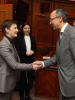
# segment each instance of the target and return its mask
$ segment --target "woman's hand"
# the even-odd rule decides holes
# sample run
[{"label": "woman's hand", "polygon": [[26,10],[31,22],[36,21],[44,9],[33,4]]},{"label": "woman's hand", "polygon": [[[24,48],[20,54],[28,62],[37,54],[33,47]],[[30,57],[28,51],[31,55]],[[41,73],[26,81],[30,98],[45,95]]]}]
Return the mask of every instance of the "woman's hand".
[{"label": "woman's hand", "polygon": [[30,50],[25,53],[29,56],[30,56],[35,53],[34,52],[33,50]]}]

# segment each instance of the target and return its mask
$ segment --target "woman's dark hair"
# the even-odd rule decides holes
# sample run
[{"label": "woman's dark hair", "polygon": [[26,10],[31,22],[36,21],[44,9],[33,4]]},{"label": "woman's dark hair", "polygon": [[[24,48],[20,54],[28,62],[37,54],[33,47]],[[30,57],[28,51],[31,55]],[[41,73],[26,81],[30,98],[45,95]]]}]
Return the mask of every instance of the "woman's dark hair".
[{"label": "woman's dark hair", "polygon": [[5,28],[11,29],[10,28],[12,24],[17,24],[17,22],[13,20],[7,20],[7,19],[2,23],[1,28],[4,35],[6,34]]},{"label": "woman's dark hair", "polygon": [[29,35],[31,36],[31,27],[26,21],[22,26],[21,31],[21,35],[24,35],[23,28],[24,26],[29,25],[30,27],[30,31]]}]

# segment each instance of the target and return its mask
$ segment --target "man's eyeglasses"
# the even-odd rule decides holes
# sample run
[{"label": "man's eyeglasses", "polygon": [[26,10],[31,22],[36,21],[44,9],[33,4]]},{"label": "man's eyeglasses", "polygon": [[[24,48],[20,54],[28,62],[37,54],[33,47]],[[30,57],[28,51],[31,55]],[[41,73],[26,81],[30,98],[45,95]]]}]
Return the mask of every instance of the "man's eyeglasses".
[{"label": "man's eyeglasses", "polygon": [[53,18],[51,18],[50,21],[51,23],[55,18],[59,18],[57,17]]}]

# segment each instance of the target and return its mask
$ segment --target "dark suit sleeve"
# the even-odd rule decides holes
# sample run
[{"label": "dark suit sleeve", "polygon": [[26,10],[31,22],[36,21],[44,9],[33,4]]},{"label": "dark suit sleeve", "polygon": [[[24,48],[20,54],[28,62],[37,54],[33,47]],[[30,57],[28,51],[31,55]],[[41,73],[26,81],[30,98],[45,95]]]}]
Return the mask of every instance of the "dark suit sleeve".
[{"label": "dark suit sleeve", "polygon": [[37,52],[36,41],[34,36],[32,36],[31,43],[32,48],[31,46],[31,48],[34,52],[34,54]]},{"label": "dark suit sleeve", "polygon": [[20,57],[21,56],[26,56],[26,51],[21,51],[17,50],[17,51]]},{"label": "dark suit sleeve", "polygon": [[24,49],[23,42],[23,38],[20,38],[20,37],[16,39],[15,46],[19,56],[26,56],[26,49]]},{"label": "dark suit sleeve", "polygon": [[51,58],[49,59],[44,61],[44,63],[45,67],[42,68],[47,68],[53,65],[57,64],[56,54]]}]

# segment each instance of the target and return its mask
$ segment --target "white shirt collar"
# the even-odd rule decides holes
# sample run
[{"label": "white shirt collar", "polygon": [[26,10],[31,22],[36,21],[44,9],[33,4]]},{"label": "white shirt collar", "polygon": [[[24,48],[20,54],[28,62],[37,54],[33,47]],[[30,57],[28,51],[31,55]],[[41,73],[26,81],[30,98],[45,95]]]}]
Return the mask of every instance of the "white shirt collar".
[{"label": "white shirt collar", "polygon": [[68,24],[67,22],[62,28],[60,32],[64,32],[65,29]]},{"label": "white shirt collar", "polygon": [[27,52],[29,50],[31,50],[31,45],[30,36],[24,36],[26,47]]},{"label": "white shirt collar", "polygon": [[23,37],[28,38],[31,36],[26,36],[26,35]]}]

